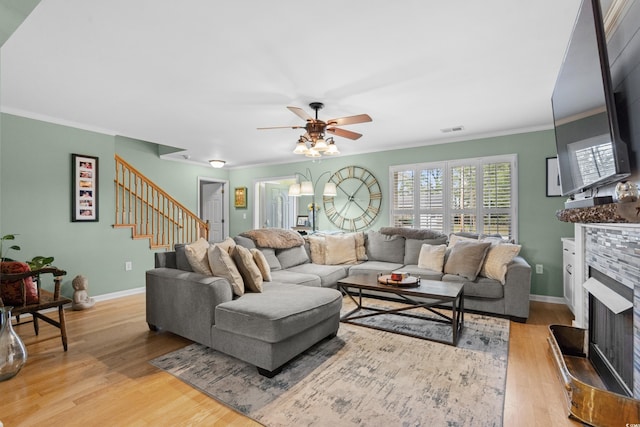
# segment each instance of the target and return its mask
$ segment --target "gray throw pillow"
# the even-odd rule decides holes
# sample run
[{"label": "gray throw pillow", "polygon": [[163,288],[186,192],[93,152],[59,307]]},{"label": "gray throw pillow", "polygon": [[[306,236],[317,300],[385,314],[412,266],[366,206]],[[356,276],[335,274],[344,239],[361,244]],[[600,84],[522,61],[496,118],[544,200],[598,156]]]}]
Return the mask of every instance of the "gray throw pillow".
[{"label": "gray throw pillow", "polygon": [[458,275],[474,282],[482,267],[484,260],[488,251],[492,243],[474,242],[476,241],[458,241],[451,249],[444,267],[444,273],[449,274]]},{"label": "gray throw pillow", "polygon": [[386,235],[376,231],[370,231],[367,233],[366,250],[368,259],[374,261],[381,261],[402,264],[404,260],[405,238],[399,235]]},{"label": "gray throw pillow", "polygon": [[291,267],[309,262],[309,257],[305,249],[304,245],[286,249],[281,249],[276,251],[276,256],[280,264],[282,269],[286,269]]},{"label": "gray throw pillow", "polygon": [[258,248],[263,254],[265,257],[269,266],[271,271],[275,271],[280,270],[283,268],[280,262],[277,257],[274,249],[270,248]]}]

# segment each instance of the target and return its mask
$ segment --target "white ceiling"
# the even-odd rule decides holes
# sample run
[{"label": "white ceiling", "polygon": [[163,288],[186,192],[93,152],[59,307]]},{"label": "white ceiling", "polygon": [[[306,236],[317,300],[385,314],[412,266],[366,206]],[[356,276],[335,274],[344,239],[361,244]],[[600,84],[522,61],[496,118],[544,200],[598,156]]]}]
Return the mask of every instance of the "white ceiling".
[{"label": "white ceiling", "polygon": [[[303,121],[286,109],[287,105],[302,107],[313,115],[308,102],[321,101],[326,107],[318,113],[321,119],[368,113],[374,122],[344,127],[365,135],[357,141],[335,138],[343,155],[552,128],[550,97],[579,5],[580,0],[486,0],[482,1],[364,0],[311,2],[296,0],[239,0],[226,2],[206,0],[43,0],[1,49],[1,109],[5,112],[138,139],[183,149],[172,156],[198,162],[216,158],[226,160],[228,168],[303,160],[292,152],[300,129],[256,130],[264,126],[304,125]],[[440,129],[463,125],[465,131],[445,134]]]}]

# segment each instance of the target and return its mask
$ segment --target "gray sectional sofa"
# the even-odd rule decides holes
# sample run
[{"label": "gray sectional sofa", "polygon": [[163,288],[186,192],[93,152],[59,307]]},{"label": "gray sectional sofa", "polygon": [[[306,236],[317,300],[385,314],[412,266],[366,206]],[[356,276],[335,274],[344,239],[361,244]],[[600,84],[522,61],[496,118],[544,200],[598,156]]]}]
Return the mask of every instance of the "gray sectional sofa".
[{"label": "gray sectional sofa", "polygon": [[[227,279],[194,272],[186,258],[183,246],[177,244],[174,252],[155,253],[155,268],[146,272],[146,299],[147,321],[152,330],[167,330],[255,365],[263,375],[274,376],[286,362],[321,340],[335,335],[338,331],[342,296],[336,289],[339,280],[349,275],[388,273],[395,270],[401,270],[425,279],[463,282],[465,290],[465,309],[508,317],[518,321],[526,321],[528,316],[531,268],[523,258],[515,257],[508,265],[503,284],[496,280],[480,276],[472,280],[419,267],[418,259],[422,244],[439,245],[446,242],[447,236],[427,230],[413,230],[384,228],[379,231],[367,231],[365,242],[366,254],[356,263],[330,265],[311,262],[312,256],[310,243],[286,249],[259,247],[270,267],[271,282],[263,282],[263,293],[246,293],[240,297],[234,297],[230,283]],[[241,235],[234,238],[237,245],[255,249],[255,242],[250,238]]]}]

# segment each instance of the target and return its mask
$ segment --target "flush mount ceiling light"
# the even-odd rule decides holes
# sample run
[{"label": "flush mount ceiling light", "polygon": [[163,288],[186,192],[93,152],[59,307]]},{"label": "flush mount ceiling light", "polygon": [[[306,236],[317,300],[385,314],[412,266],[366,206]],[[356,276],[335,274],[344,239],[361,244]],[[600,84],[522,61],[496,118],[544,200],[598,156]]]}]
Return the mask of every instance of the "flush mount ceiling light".
[{"label": "flush mount ceiling light", "polygon": [[225,164],[226,162],[222,160],[209,160],[210,165],[214,168],[222,168]]}]

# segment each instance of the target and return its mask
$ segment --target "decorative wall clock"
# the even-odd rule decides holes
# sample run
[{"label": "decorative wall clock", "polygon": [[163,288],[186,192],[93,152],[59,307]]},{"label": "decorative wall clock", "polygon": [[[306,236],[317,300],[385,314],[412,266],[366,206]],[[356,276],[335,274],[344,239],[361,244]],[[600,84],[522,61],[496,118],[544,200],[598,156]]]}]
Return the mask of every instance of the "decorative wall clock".
[{"label": "decorative wall clock", "polygon": [[329,182],[335,183],[337,190],[337,195],[333,197],[322,197],[326,216],[338,228],[348,231],[356,231],[361,230],[369,226],[379,214],[382,201],[382,195],[380,186],[374,175],[366,169],[358,166],[347,166],[337,171],[329,178]]}]

